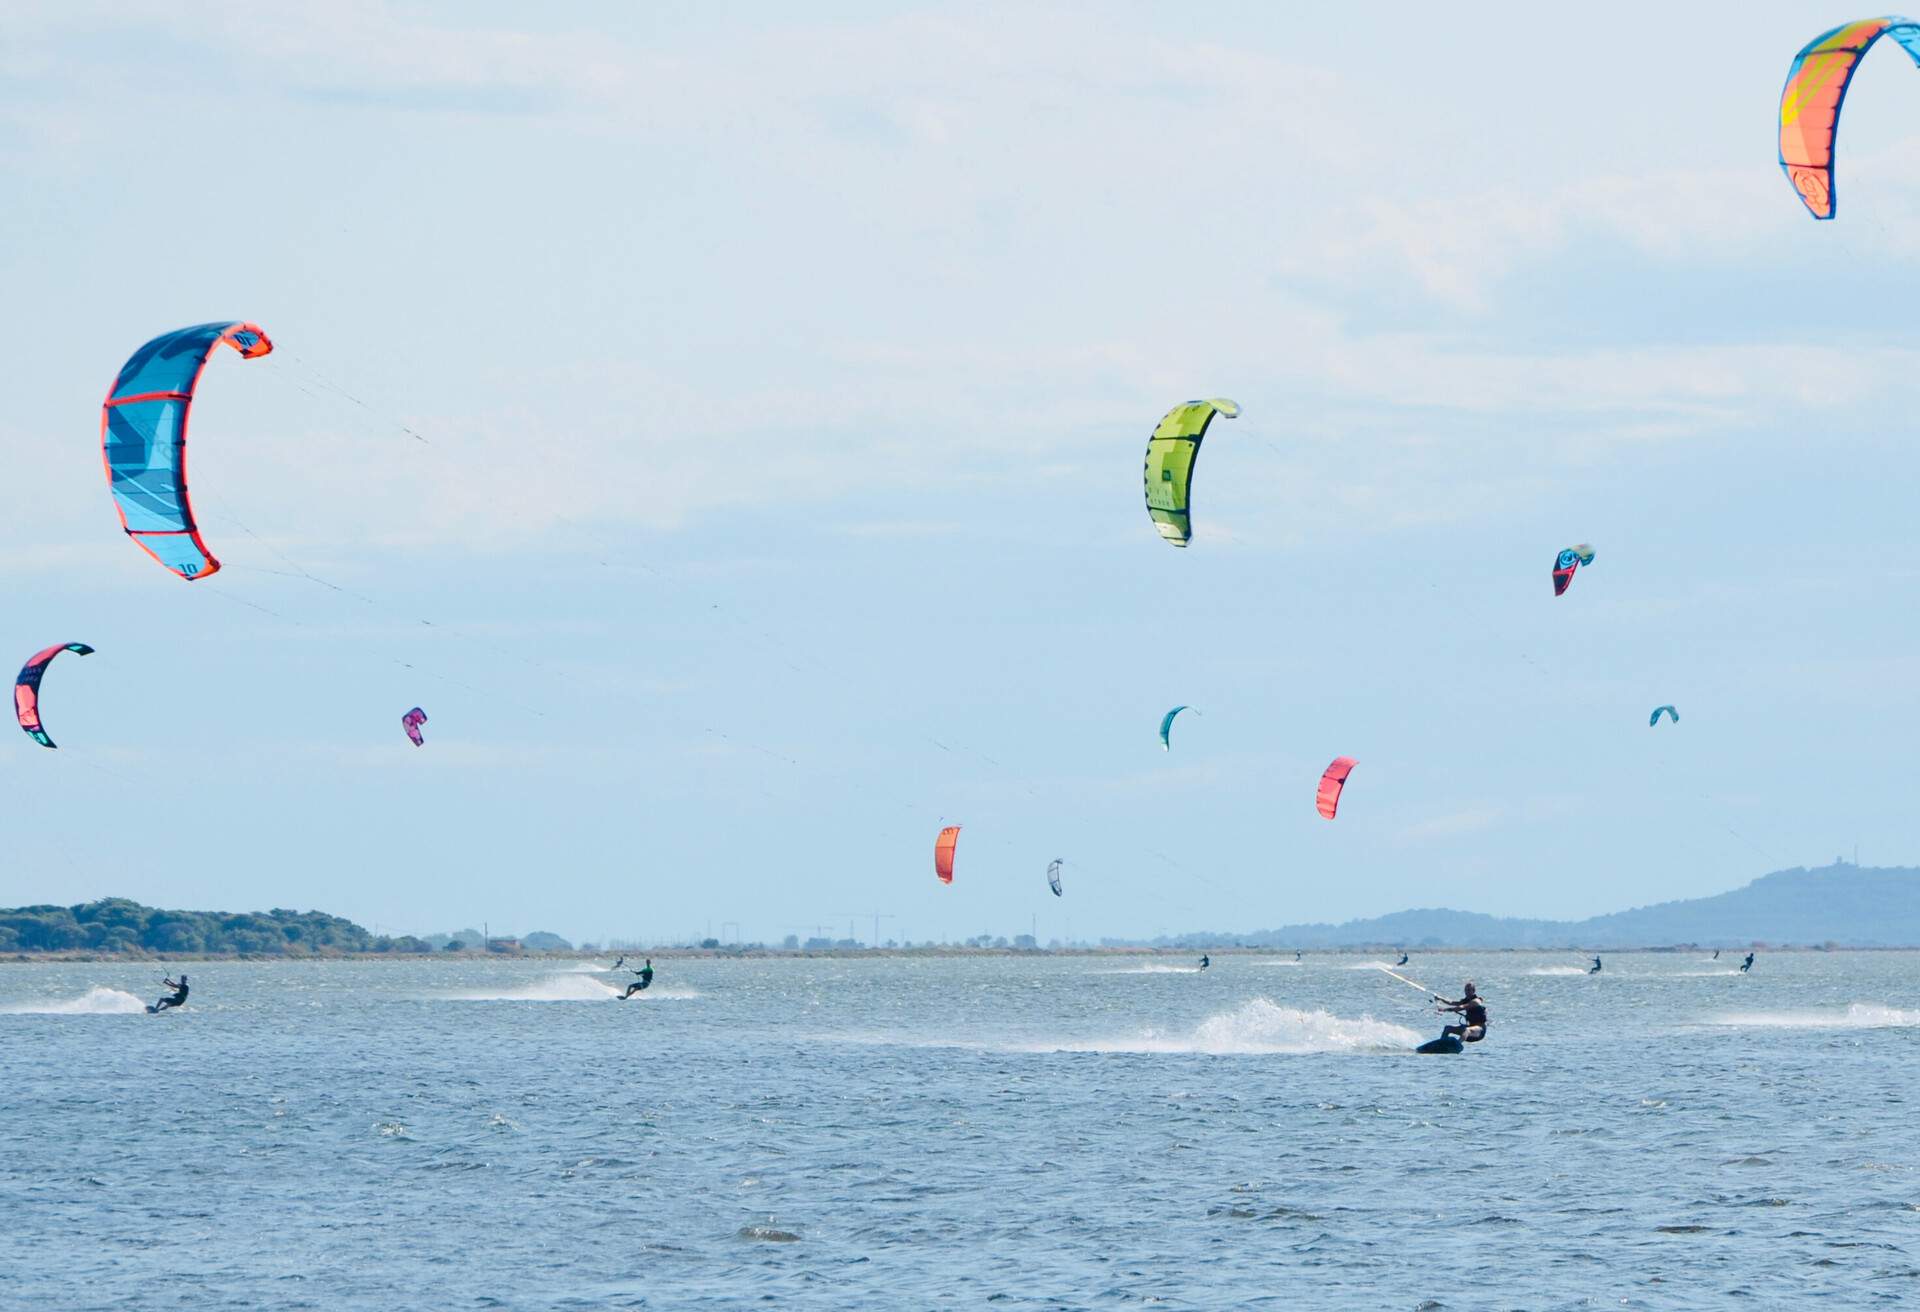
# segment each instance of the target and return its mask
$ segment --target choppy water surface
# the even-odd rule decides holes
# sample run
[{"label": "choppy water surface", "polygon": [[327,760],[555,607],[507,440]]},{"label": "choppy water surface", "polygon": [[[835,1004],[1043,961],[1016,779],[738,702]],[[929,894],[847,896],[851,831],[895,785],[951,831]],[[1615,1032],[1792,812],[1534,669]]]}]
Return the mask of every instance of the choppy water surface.
[{"label": "choppy water surface", "polygon": [[1701,954],[1612,955],[1594,978],[1572,957],[1418,954],[1404,973],[1449,991],[1471,975],[1493,1003],[1492,1038],[1460,1058],[1408,1054],[1437,1025],[1417,994],[1346,955],[1287,960],[1221,954],[1203,975],[1133,958],[667,961],[645,997],[617,1004],[608,974],[532,961],[194,965],[190,1008],[154,1019],[139,1008],[160,991],[151,966],[0,965],[0,1307],[151,1309],[927,1307],[1724,1307],[1743,1294],[1765,1307],[1819,1297],[1844,1307],[1920,1298],[1920,1155],[1909,1095],[1920,1069],[1920,954],[1765,954],[1749,978]]}]

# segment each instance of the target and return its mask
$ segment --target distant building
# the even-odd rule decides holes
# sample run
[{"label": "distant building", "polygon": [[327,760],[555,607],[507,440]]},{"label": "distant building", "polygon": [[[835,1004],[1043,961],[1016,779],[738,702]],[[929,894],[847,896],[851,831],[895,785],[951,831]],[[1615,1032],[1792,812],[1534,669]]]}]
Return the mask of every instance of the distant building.
[{"label": "distant building", "polygon": [[519,939],[508,937],[496,937],[488,941],[488,950],[497,953],[517,953],[522,951],[522,945]]}]

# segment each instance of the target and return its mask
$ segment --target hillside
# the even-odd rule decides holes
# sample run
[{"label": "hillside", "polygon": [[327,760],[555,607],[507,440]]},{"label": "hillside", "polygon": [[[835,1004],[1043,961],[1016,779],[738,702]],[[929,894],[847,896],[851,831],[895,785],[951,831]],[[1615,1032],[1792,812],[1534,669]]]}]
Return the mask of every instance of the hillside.
[{"label": "hillside", "polygon": [[1868,868],[1841,863],[1817,869],[1798,868],[1770,873],[1738,889],[1708,897],[1666,902],[1576,921],[1507,918],[1448,909],[1418,909],[1343,923],[1286,926],[1249,935],[1184,936],[1181,942],[1237,942],[1280,947],[1394,946],[1514,948],[1549,947],[1632,948],[1690,943],[1726,947],[1758,943],[1778,945],[1920,946],[1920,868]]}]

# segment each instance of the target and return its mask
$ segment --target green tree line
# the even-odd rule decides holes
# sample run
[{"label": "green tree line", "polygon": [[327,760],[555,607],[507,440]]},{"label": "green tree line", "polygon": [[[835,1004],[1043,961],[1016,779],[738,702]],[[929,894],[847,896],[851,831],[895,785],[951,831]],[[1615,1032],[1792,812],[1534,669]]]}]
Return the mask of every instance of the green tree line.
[{"label": "green tree line", "polygon": [[110,898],[69,907],[45,905],[0,910],[0,952],[23,953],[71,950],[101,952],[310,956],[343,953],[426,953],[431,946],[413,936],[379,936],[350,921],[318,911],[300,912],[284,909],[243,913],[199,912],[150,908],[124,898]]}]

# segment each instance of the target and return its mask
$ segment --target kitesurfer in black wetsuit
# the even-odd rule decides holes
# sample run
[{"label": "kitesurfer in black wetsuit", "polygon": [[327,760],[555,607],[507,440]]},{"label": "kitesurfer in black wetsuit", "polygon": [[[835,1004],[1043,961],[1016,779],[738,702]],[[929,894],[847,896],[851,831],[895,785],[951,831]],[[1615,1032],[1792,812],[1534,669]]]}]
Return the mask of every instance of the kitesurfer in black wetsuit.
[{"label": "kitesurfer in black wetsuit", "polygon": [[1198,966],[1202,971],[1210,967],[1210,958],[1204,953]]},{"label": "kitesurfer in black wetsuit", "polygon": [[1602,972],[1602,967],[1601,958],[1597,955],[1592,958],[1593,963],[1588,972],[1591,974]]},{"label": "kitesurfer in black wetsuit", "polygon": [[636,981],[630,984],[620,1000],[626,1000],[638,992],[643,991],[649,987],[652,981],[654,974],[650,959],[646,959],[644,967],[640,971],[633,972],[639,977]]},{"label": "kitesurfer in black wetsuit", "polygon": [[178,982],[170,978],[163,977],[163,983],[176,991],[159,999],[148,1010],[154,1015],[166,1009],[183,1006],[189,995],[188,978],[184,973]]},{"label": "kitesurfer in black wetsuit", "polygon": [[1748,973],[1754,962],[1755,957],[1754,953],[1749,952],[1739,969],[1741,973]]},{"label": "kitesurfer in black wetsuit", "polygon": [[1720,950],[1715,949],[1711,959],[1717,961],[1720,956]]},{"label": "kitesurfer in black wetsuit", "polygon": [[1469,981],[1464,984],[1462,1000],[1450,1000],[1434,995],[1436,1001],[1442,1004],[1441,1010],[1461,1014],[1463,1024],[1443,1026],[1442,1036],[1456,1036],[1466,1043],[1478,1042],[1484,1038],[1489,1021],[1484,1001],[1478,996],[1474,983]]},{"label": "kitesurfer in black wetsuit", "polygon": [[1399,960],[1395,963],[1396,967],[1405,966],[1409,964],[1409,956],[1404,951]]}]

